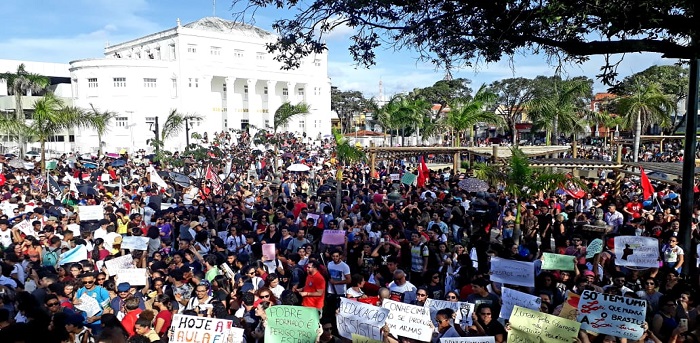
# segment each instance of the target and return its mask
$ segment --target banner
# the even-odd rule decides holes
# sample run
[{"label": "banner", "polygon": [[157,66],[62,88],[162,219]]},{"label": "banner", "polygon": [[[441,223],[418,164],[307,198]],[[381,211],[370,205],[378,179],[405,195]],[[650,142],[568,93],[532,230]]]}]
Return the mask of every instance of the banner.
[{"label": "banner", "polygon": [[544,252],[543,254],[542,265],[541,270],[553,270],[574,271],[576,260],[575,256],[567,255],[556,254]]},{"label": "banner", "polygon": [[614,252],[616,257],[614,260],[616,265],[621,266],[655,268],[659,268],[659,250],[657,238],[637,236],[618,236],[614,238]]},{"label": "banner", "polygon": [[375,306],[344,298],[340,298],[341,301],[339,311],[336,317],[338,331],[341,336],[352,340],[354,334],[378,341],[382,341],[381,329],[384,325],[389,313],[388,309]]},{"label": "banner", "polygon": [[345,242],[345,234],[346,234],[344,230],[324,230],[322,235],[321,242],[327,245],[343,245]]},{"label": "banner", "polygon": [[74,248],[60,255],[58,264],[63,265],[69,263],[76,263],[85,260],[87,260],[88,254],[87,248],[83,245],[79,245]]},{"label": "banner", "polygon": [[121,248],[124,249],[135,250],[146,251],[148,247],[149,237],[133,236],[126,236],[122,238]]},{"label": "banner", "polygon": [[213,343],[216,342],[228,342],[230,336],[233,342],[242,342],[242,329],[233,330],[232,321],[221,319],[174,314],[171,325],[172,335],[169,342],[178,343],[207,342]]},{"label": "banner", "polygon": [[99,220],[104,219],[104,211],[102,206],[98,205],[92,205],[88,206],[78,206],[78,212],[80,221],[88,221]]},{"label": "banner", "polygon": [[417,178],[417,175],[412,173],[407,172],[405,173],[404,173],[401,179],[401,183],[408,185],[412,185],[416,182]]},{"label": "banner", "polygon": [[499,318],[509,319],[514,307],[518,306],[536,311],[540,311],[541,297],[525,293],[505,287],[502,287],[502,305]]},{"label": "banner", "polygon": [[289,342],[302,343],[315,343],[319,326],[319,314],[318,309],[298,306],[277,305],[269,307],[266,312],[268,318],[264,338],[266,343],[285,343]]},{"label": "banner", "polygon": [[396,173],[394,174],[390,174],[390,179],[392,182],[395,181],[399,181],[400,179],[400,174]]},{"label": "banner", "polygon": [[433,325],[430,318],[430,312],[428,308],[402,303],[387,299],[383,299],[382,307],[390,310],[386,322],[390,329],[391,334],[398,338],[400,336],[419,340],[425,342],[431,341],[433,330]]},{"label": "banner", "polygon": [[578,307],[578,315],[577,319],[583,329],[603,334],[634,340],[639,340],[644,332],[643,327],[645,320],[647,305],[645,300],[609,294],[600,293],[588,290],[585,290],[581,295]]},{"label": "banner", "polygon": [[535,278],[534,263],[502,259],[494,256],[491,260],[490,280],[496,282],[513,285],[529,287],[534,287]]},{"label": "banner", "polygon": [[581,324],[575,321],[569,320],[537,311],[515,306],[511,314],[509,322],[511,330],[508,333],[507,342],[530,343],[568,343],[575,342],[578,335]]},{"label": "banner", "polygon": [[455,323],[471,326],[472,324],[472,315],[475,309],[476,305],[468,302],[455,302],[440,300],[436,300],[427,298],[423,306],[429,308],[431,319],[435,326],[437,327],[436,315],[439,310],[445,308],[451,308],[455,313]]},{"label": "banner", "polygon": [[133,268],[131,269],[119,269],[117,273],[118,278],[117,283],[128,282],[132,286],[145,286],[148,277],[146,268]]},{"label": "banner", "polygon": [[440,338],[440,343],[495,343],[495,337],[493,336],[484,336],[480,337],[470,337],[448,338]]},{"label": "banner", "polygon": [[130,269],[135,268],[133,262],[133,258],[131,254],[126,255],[122,256],[109,260],[105,261],[104,265],[107,269],[110,276],[117,275],[117,272],[122,269]]}]

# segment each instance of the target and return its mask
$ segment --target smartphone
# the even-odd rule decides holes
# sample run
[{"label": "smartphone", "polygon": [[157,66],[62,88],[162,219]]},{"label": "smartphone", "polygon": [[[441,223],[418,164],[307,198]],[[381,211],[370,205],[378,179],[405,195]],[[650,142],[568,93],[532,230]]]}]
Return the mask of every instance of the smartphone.
[{"label": "smartphone", "polygon": [[385,239],[384,238],[380,238],[380,243],[382,243],[382,245],[385,241]]},{"label": "smartphone", "polygon": [[679,327],[680,327],[682,332],[686,332],[688,329],[688,319],[686,318],[681,318],[679,323]]}]

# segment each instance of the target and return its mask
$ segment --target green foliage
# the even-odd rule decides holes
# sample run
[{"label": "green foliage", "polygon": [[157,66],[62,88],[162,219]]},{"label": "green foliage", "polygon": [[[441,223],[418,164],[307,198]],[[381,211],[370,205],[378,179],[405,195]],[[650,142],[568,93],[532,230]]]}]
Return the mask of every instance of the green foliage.
[{"label": "green foliage", "polygon": [[344,137],[340,131],[334,128],[332,131],[335,143],[335,152],[336,158],[339,162],[341,166],[345,166],[357,162],[364,161],[366,158],[365,152],[360,148],[353,145]]},{"label": "green foliage", "polygon": [[342,126],[342,132],[347,133],[352,131],[353,118],[360,115],[360,114],[370,112],[375,113],[377,110],[376,106],[372,100],[365,98],[363,94],[359,91],[351,90],[347,91],[343,91],[335,87],[331,88],[331,109],[337,113],[338,113]]},{"label": "green foliage", "polygon": [[502,125],[503,118],[493,113],[492,109],[498,95],[493,93],[483,84],[473,97],[455,100],[454,106],[448,114],[445,121],[446,126],[455,130],[455,146],[461,146],[460,138],[463,133],[477,124],[483,122],[491,124]]},{"label": "green foliage", "polygon": [[437,113],[442,113],[442,110],[448,108],[455,106],[457,100],[468,100],[471,96],[470,80],[462,78],[456,78],[458,79],[440,80],[429,87],[414,89],[408,96],[414,99],[422,99],[431,104],[439,104],[440,106]]},{"label": "green foliage", "polygon": [[542,88],[542,93],[528,103],[528,114],[533,123],[533,128],[537,130],[545,130],[552,135],[547,135],[547,141],[550,142],[550,137],[558,138],[560,133],[576,136],[578,134],[584,133],[589,123],[585,119],[588,111],[586,99],[590,99],[592,91],[592,80],[584,79],[562,80],[558,77],[547,79],[548,87]]},{"label": "green foliage", "polygon": [[512,134],[513,138],[512,141],[517,144],[515,124],[520,122],[526,110],[526,104],[532,100],[535,94],[535,84],[534,80],[520,77],[516,78],[509,78],[493,82],[489,87],[491,92],[497,94],[497,102],[501,107],[498,114],[503,117],[508,129]]},{"label": "green foliage", "polygon": [[89,111],[92,122],[91,123],[91,127],[94,128],[97,133],[98,137],[98,159],[102,153],[102,139],[108,131],[111,121],[119,115],[117,113],[109,111],[100,111],[95,108],[93,104],[90,104],[90,111]]},{"label": "green foliage", "polygon": [[275,111],[274,115],[273,126],[274,132],[277,132],[279,128],[286,126],[294,116],[301,114],[308,113],[310,109],[308,105],[304,103],[293,105],[289,102],[285,102]]},{"label": "green foliage", "polygon": [[171,138],[176,135],[184,129],[186,121],[198,120],[202,120],[204,117],[194,114],[183,114],[178,112],[177,109],[172,109],[169,114],[165,121],[161,126],[160,131],[160,140],[164,143],[167,139]]}]

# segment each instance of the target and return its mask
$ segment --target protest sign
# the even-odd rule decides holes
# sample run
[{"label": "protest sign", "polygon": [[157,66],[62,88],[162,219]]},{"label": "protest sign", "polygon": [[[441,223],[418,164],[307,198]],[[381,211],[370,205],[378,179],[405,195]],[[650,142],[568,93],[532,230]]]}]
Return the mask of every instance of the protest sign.
[{"label": "protest sign", "polygon": [[148,247],[149,237],[133,236],[126,236],[122,238],[121,248],[124,249],[137,250],[146,251]]},{"label": "protest sign", "polygon": [[382,341],[369,338],[364,336],[358,335],[353,333],[351,336],[351,342],[356,343],[381,343]]},{"label": "protest sign", "polygon": [[76,237],[80,237],[80,225],[78,224],[70,224],[66,225],[66,228],[72,232],[73,232],[74,236]]},{"label": "protest sign", "polygon": [[584,290],[580,298],[578,305],[578,315],[577,319],[583,329],[603,334],[634,340],[639,340],[645,331],[642,327],[645,321],[647,305],[645,300],[611,294],[606,294],[588,290]]},{"label": "protest sign", "polygon": [[74,248],[64,253],[59,256],[59,264],[62,265],[68,263],[76,263],[87,259],[88,255],[87,248],[83,245],[79,245]]},{"label": "protest sign", "polygon": [[99,205],[91,205],[87,206],[78,206],[78,210],[79,216],[81,221],[90,221],[104,219],[104,214],[103,207]]},{"label": "protest sign", "polygon": [[580,295],[569,291],[567,295],[567,300],[563,303],[562,308],[558,316],[564,318],[571,320],[577,320],[578,314],[578,304],[580,300]]},{"label": "protest sign", "polygon": [[117,272],[122,269],[129,269],[134,268],[133,259],[132,254],[122,256],[109,260],[105,261],[105,266],[107,269],[110,276],[118,275]]},{"label": "protest sign", "polygon": [[592,258],[597,254],[602,252],[603,248],[603,242],[601,239],[597,238],[597,239],[592,240],[588,245],[586,249],[586,259],[588,259]]},{"label": "protest sign", "polygon": [[314,308],[296,306],[279,305],[269,307],[266,312],[268,318],[264,338],[266,343],[281,343],[285,342],[308,343],[315,343],[319,326],[319,317],[318,310]]},{"label": "protest sign", "polygon": [[480,337],[474,337],[444,338],[440,338],[440,343],[495,343],[495,337],[493,336],[484,336]]},{"label": "protest sign", "polygon": [[209,343],[228,342],[231,336],[234,342],[242,342],[242,330],[236,330],[232,332],[232,321],[222,319],[174,314],[171,324],[172,335],[169,342],[178,343],[189,343],[196,342]]},{"label": "protest sign", "polygon": [[315,225],[316,224],[317,224],[320,217],[319,214],[312,213],[308,213],[306,217],[308,222],[309,219],[312,219]]},{"label": "protest sign", "polygon": [[383,327],[389,312],[388,309],[375,306],[344,298],[340,298],[341,301],[339,311],[336,317],[338,331],[341,336],[349,339],[353,339],[354,334],[368,338],[381,341],[381,328]]},{"label": "protest sign", "polygon": [[659,256],[658,239],[653,237],[631,236],[618,236],[614,238],[614,250],[616,258],[614,260],[616,265],[621,266],[655,268],[659,268]]},{"label": "protest sign", "polygon": [[345,230],[324,230],[322,235],[321,242],[327,245],[343,245],[345,242]]},{"label": "protest sign", "polygon": [[276,247],[274,243],[267,243],[262,245],[262,253],[264,257],[265,257],[267,261],[274,261],[276,258]]},{"label": "protest sign", "polygon": [[396,173],[392,174],[390,174],[390,180],[393,181],[399,181],[400,179],[400,174]]},{"label": "protest sign", "polygon": [[412,173],[406,172],[408,173],[404,173],[401,179],[401,183],[408,185],[411,185],[415,183],[417,179],[417,175]]},{"label": "protest sign", "polygon": [[79,299],[81,304],[75,305],[76,308],[86,313],[87,317],[91,317],[94,316],[102,310],[100,305],[95,298],[91,297],[88,293],[83,293]]},{"label": "protest sign", "polygon": [[22,220],[19,224],[18,224],[13,227],[17,228],[20,232],[25,234],[25,236],[32,236],[36,237],[37,236],[30,222]]},{"label": "protest sign", "polygon": [[520,307],[516,305],[511,314],[509,322],[511,330],[508,333],[508,342],[539,343],[568,343],[575,342],[580,328],[580,323],[541,312]]},{"label": "protest sign", "polygon": [[496,282],[513,285],[529,287],[534,287],[535,276],[534,273],[534,264],[531,262],[525,262],[502,259],[494,256],[491,260],[490,280]]},{"label": "protest sign", "polygon": [[131,269],[119,269],[117,273],[118,277],[118,283],[127,282],[132,286],[145,286],[147,278],[147,272],[146,268],[133,268]]},{"label": "protest sign", "polygon": [[432,337],[432,323],[430,317],[430,312],[428,308],[402,303],[387,299],[383,299],[382,307],[390,310],[385,323],[389,326],[391,334],[396,337],[400,336],[415,339],[422,341],[430,341]]},{"label": "protest sign", "polygon": [[230,341],[226,343],[243,343],[244,333],[245,333],[244,329],[240,328],[232,327],[230,330]]},{"label": "protest sign", "polygon": [[542,267],[540,268],[543,270],[556,270],[573,271],[575,267],[575,257],[570,255],[566,255],[556,254],[544,252],[543,255]]},{"label": "protest sign", "polygon": [[525,293],[504,287],[502,289],[502,307],[499,316],[500,318],[509,319],[514,307],[518,306],[529,309],[539,311],[541,303],[541,297]]},{"label": "protest sign", "polygon": [[464,302],[455,302],[440,300],[436,300],[428,298],[423,306],[429,308],[431,319],[437,328],[437,324],[436,315],[439,310],[445,308],[449,308],[453,310],[456,315],[455,322],[463,325],[466,324],[470,326],[472,325],[472,314],[475,308],[475,304]]}]

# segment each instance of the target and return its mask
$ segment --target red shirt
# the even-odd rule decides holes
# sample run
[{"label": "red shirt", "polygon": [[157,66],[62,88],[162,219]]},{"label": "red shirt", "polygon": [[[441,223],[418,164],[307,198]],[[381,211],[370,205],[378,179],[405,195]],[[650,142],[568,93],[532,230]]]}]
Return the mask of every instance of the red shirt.
[{"label": "red shirt", "polygon": [[323,309],[325,295],[326,285],[326,281],[318,270],[315,274],[311,275],[307,275],[306,283],[302,291],[305,292],[316,292],[321,289],[323,295],[319,296],[304,296],[302,300],[302,306],[315,308],[319,309]]},{"label": "red shirt", "polygon": [[631,202],[627,204],[626,207],[629,212],[636,213],[641,213],[643,207],[641,203],[637,202]]},{"label": "red shirt", "polygon": [[129,335],[129,337],[133,336],[135,333],[134,326],[139,316],[139,315],[142,311],[141,309],[137,309],[127,313],[121,321],[122,325]]}]

